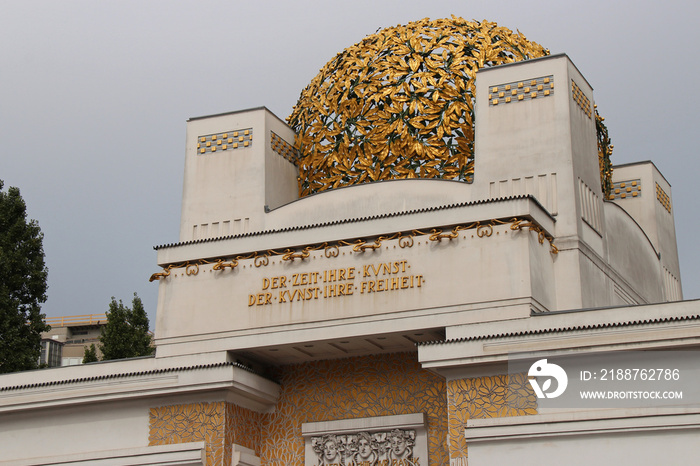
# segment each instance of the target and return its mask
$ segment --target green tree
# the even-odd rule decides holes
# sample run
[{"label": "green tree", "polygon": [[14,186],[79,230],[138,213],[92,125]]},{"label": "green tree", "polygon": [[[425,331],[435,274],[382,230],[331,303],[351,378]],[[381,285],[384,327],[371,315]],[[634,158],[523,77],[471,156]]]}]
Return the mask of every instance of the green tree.
[{"label": "green tree", "polygon": [[97,362],[98,360],[95,344],[91,344],[89,347],[85,346],[84,351],[84,357],[82,362],[83,364],[93,362]]},{"label": "green tree", "polygon": [[45,315],[41,313],[41,303],[46,302],[47,280],[48,270],[44,262],[43,235],[36,220],[27,221],[26,206],[18,188],[10,187],[6,193],[2,191],[4,184],[0,179],[0,373],[5,373],[33,369],[37,368],[40,352],[41,332],[51,329],[44,321]]},{"label": "green tree", "polygon": [[117,301],[113,296],[107,314],[107,323],[102,329],[100,348],[103,354],[103,360],[111,360],[151,355],[155,349],[151,346],[151,336],[149,332],[149,321],[140,298],[134,293],[132,308],[125,306],[121,300]]}]

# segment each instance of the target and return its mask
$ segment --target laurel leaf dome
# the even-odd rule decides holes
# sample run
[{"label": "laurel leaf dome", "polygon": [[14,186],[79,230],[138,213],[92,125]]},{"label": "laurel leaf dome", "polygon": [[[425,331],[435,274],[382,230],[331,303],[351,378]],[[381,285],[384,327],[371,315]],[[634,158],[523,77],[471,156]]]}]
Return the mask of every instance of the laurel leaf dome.
[{"label": "laurel leaf dome", "polygon": [[300,192],[302,196],[341,186],[398,178],[437,178],[470,181],[473,175],[473,151],[474,129],[473,101],[475,90],[474,78],[478,69],[547,55],[548,51],[538,44],[529,41],[521,34],[487,21],[468,21],[454,16],[450,19],[422,20],[380,30],[341,52],[324,66],[303,92],[287,121],[297,134],[295,146],[299,153]]}]

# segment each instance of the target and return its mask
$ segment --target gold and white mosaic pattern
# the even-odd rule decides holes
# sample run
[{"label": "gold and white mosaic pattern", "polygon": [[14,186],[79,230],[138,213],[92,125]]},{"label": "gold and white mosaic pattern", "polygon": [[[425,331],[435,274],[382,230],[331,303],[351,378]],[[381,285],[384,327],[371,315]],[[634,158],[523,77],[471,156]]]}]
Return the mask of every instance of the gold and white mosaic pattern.
[{"label": "gold and white mosaic pattern", "polygon": [[197,140],[197,154],[213,153],[219,151],[225,151],[252,146],[253,134],[252,127],[247,129],[237,130],[214,134],[199,136]]},{"label": "gold and white mosaic pattern", "polygon": [[589,118],[592,118],[592,106],[590,101],[584,94],[580,89],[576,83],[572,79],[571,83],[572,85],[572,97],[573,99]]},{"label": "gold and white mosaic pattern", "polygon": [[641,179],[636,179],[634,180],[620,181],[614,182],[609,197],[610,200],[634,198],[641,197],[642,192]]},{"label": "gold and white mosaic pattern", "polygon": [[272,150],[280,155],[290,162],[296,165],[298,161],[299,156],[292,144],[290,144],[281,137],[274,132],[271,131],[271,139],[270,141]]},{"label": "gold and white mosaic pattern", "polygon": [[489,106],[493,106],[515,102],[519,102],[553,95],[554,91],[554,77],[551,75],[543,77],[497,85],[490,86],[489,101]]},{"label": "gold and white mosaic pattern", "polygon": [[658,183],[656,183],[656,191],[657,199],[666,210],[670,213],[672,208],[671,203],[670,197],[668,195]]}]

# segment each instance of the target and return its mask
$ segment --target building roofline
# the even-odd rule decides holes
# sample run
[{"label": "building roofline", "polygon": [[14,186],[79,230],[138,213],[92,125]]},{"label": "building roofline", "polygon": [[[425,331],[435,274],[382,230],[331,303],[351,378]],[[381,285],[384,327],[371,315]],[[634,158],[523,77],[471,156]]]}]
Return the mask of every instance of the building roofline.
[{"label": "building roofline", "polygon": [[255,111],[264,110],[268,113],[276,118],[285,125],[289,126],[288,123],[278,116],[273,112],[265,106],[258,106],[260,107],[255,107],[233,111],[206,115],[191,117],[186,120],[188,122],[217,117],[233,115],[243,113],[251,112]]},{"label": "building roofline", "polygon": [[465,202],[424,208],[405,211],[392,212],[364,217],[357,217],[325,222],[287,227],[283,228],[257,231],[219,237],[207,238],[200,239],[154,246],[153,249],[158,250],[211,242],[275,234],[295,231],[299,231],[338,225],[411,215],[429,212],[460,208],[477,205],[515,200],[529,199],[539,207],[555,222],[556,220],[536,198],[528,194],[526,195],[521,195]]},{"label": "building roofline", "polygon": [[[255,371],[245,365],[235,362],[222,362],[216,363],[166,368],[132,372],[124,372],[88,377],[63,380],[57,380],[4,387],[0,387],[0,392],[4,392],[13,390],[32,389],[43,387],[72,384],[132,377],[139,376],[161,374],[165,373],[209,369],[229,366],[238,368],[259,376],[276,383],[280,383],[279,382]],[[117,361],[103,361],[89,364],[98,364],[110,363]],[[138,358],[129,358],[132,359],[142,359],[153,358],[153,356]],[[48,369],[40,369],[45,372]],[[62,368],[52,368],[55,370]]]},{"label": "building roofline", "polygon": [[569,62],[577,71],[591,89],[592,91],[594,88],[588,81],[585,76],[581,72],[573,61],[566,53],[558,53],[556,54],[552,54],[541,57],[534,58],[507,63],[489,67],[485,67],[477,70],[477,74],[487,72],[491,70],[499,69],[505,67],[511,67],[529,64],[536,61],[541,61],[566,57]]},{"label": "building roofline", "polygon": [[629,162],[630,163],[617,164],[612,166],[613,170],[613,175],[615,169],[624,167],[640,165],[651,164],[659,175],[664,179],[669,186],[672,186],[670,182],[666,178],[656,165],[655,165],[653,161],[649,160],[643,160],[645,161]]},{"label": "building roofline", "polygon": [[[696,321],[700,320],[700,314],[691,313],[686,315],[630,319],[619,322],[603,322],[541,328],[518,331],[484,334],[445,340],[416,343],[416,347],[430,346],[486,340],[490,340],[535,335],[563,333],[577,331],[628,327],[675,322]],[[562,314],[573,314],[622,308],[620,306],[557,311],[542,313],[535,313],[530,316],[544,318]],[[624,306],[623,308],[633,308],[645,306],[657,306],[661,303],[654,303],[631,306]],[[700,299],[681,302],[696,302],[700,303]]]}]

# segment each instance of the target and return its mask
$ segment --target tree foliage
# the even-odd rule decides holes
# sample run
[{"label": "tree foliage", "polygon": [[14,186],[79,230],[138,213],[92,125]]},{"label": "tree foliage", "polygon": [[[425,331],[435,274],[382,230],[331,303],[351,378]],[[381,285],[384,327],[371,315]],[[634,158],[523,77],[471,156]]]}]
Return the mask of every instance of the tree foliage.
[{"label": "tree foliage", "polygon": [[44,316],[41,312],[41,303],[46,302],[47,280],[48,270],[44,262],[43,235],[36,220],[27,221],[26,206],[18,188],[10,187],[6,193],[2,191],[4,184],[0,179],[0,373],[5,373],[33,369],[37,368],[40,352],[41,332],[51,329],[44,321]]},{"label": "tree foliage", "polygon": [[82,361],[83,364],[93,362],[97,362],[98,360],[95,344],[91,344],[89,347],[85,345],[84,352],[84,357]]},{"label": "tree foliage", "polygon": [[151,346],[151,336],[149,332],[149,321],[141,300],[135,292],[131,308],[124,305],[121,300],[117,301],[113,296],[107,314],[107,323],[102,329],[100,348],[103,354],[103,360],[110,360],[152,355],[155,349]]}]

